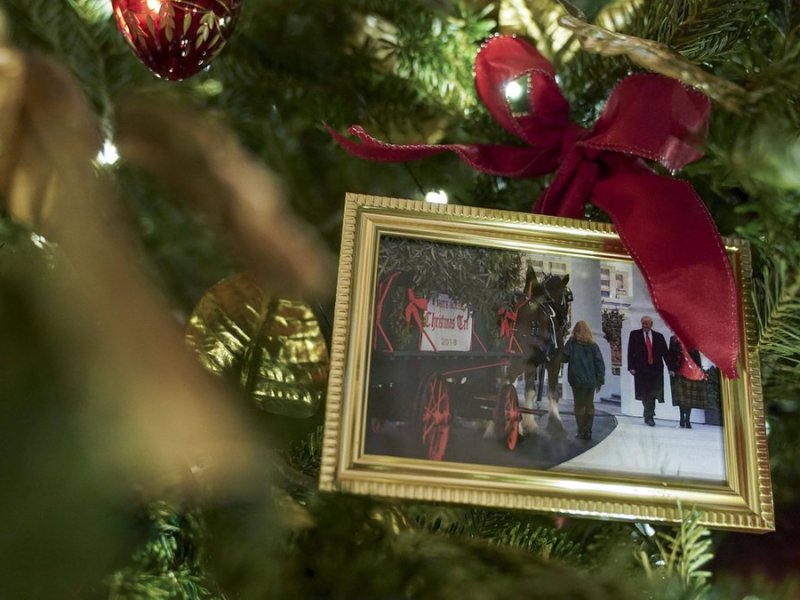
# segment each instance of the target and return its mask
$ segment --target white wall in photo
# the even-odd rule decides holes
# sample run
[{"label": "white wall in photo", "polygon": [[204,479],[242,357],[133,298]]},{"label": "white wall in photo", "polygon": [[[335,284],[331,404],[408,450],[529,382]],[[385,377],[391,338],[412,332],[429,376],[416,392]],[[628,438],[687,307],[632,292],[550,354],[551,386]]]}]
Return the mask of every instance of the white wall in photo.
[{"label": "white wall in photo", "polygon": [[[602,308],[599,301],[600,293],[600,263],[595,259],[569,258],[570,264],[570,278],[569,285],[573,295],[573,300],[571,308],[571,329],[567,335],[571,335],[571,330],[580,319],[589,322],[593,335],[601,350],[606,365],[610,365],[610,348],[603,338],[602,325]],[[567,380],[567,365],[563,366],[561,381],[563,398],[573,400],[572,391]]]},{"label": "white wall in photo", "polygon": [[[615,309],[620,311],[627,317],[631,301],[632,289],[632,271],[634,267],[632,263],[620,261],[600,261],[601,278],[600,283],[600,293],[601,311]],[[614,372],[614,366],[610,358],[606,363],[606,371],[605,384],[601,392],[601,396],[612,400],[621,398],[620,375],[621,364],[618,369]],[[604,350],[611,354],[610,342],[603,338],[599,343]]]}]

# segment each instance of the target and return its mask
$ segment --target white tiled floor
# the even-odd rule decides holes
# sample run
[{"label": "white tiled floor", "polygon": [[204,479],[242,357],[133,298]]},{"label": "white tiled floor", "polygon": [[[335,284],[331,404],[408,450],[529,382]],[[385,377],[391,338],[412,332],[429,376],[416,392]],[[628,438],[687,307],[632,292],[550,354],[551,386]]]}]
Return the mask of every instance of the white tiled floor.
[{"label": "white tiled floor", "polygon": [[723,429],[718,426],[692,423],[692,429],[682,429],[676,421],[655,419],[656,427],[647,426],[640,417],[620,416],[619,411],[598,402],[597,409],[615,414],[618,421],[617,426],[608,437],[592,448],[578,456],[554,468],[556,470],[590,472],[606,472],[616,474],[655,475],[663,477],[719,482],[726,481]]}]

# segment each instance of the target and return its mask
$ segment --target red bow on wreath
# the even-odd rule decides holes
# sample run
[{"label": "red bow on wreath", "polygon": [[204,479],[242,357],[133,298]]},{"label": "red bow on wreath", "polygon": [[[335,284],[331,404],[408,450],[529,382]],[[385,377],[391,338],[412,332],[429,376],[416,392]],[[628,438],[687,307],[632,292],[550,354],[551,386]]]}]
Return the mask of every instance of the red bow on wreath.
[{"label": "red bow on wreath", "polygon": [[406,324],[410,324],[412,318],[416,323],[421,332],[423,329],[423,322],[421,317],[419,311],[426,311],[428,307],[428,301],[424,298],[417,298],[411,288],[407,288],[407,298],[408,302],[404,312]]},{"label": "red bow on wreath", "polygon": [[[357,125],[348,130],[362,141],[357,143],[329,129],[330,133],[350,154],[370,160],[403,161],[418,159],[454,150],[464,161],[483,172],[508,177],[534,177],[557,171],[553,181],[534,205],[533,212],[582,219],[587,199],[610,215],[621,238],[646,280],[655,308],[686,347],[698,348],[729,377],[735,378],[738,351],[737,302],[733,274],[720,236],[703,203],[689,183],[655,174],[643,160],[656,161],[673,173],[703,155],[695,147],[705,135],[711,105],[707,97],[675,80],[652,74],[635,74],[624,79],[615,88],[593,129],[585,129],[568,121],[569,107],[555,80],[553,67],[532,45],[516,37],[496,36],[484,45],[476,58],[475,78],[478,95],[501,126],[528,144],[524,146],[489,144],[432,145],[390,145],[373,138]],[[513,114],[504,93],[507,83],[529,77],[529,111],[524,115]]]}]

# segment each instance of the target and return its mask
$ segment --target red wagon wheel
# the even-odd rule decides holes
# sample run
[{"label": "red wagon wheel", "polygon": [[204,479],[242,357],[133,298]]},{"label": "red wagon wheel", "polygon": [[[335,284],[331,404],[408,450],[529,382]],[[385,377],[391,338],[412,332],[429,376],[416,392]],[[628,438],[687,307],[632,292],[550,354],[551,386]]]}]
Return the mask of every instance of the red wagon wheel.
[{"label": "red wagon wheel", "polygon": [[522,414],[520,410],[517,392],[513,385],[507,384],[502,386],[498,395],[497,405],[495,411],[495,429],[501,441],[503,440],[509,450],[515,449],[519,436],[519,424],[522,418]]},{"label": "red wagon wheel", "polygon": [[421,439],[423,445],[426,449],[428,458],[432,460],[442,460],[448,443],[450,426],[450,399],[447,383],[440,374],[432,374],[423,385],[418,400],[421,407],[422,432]]}]

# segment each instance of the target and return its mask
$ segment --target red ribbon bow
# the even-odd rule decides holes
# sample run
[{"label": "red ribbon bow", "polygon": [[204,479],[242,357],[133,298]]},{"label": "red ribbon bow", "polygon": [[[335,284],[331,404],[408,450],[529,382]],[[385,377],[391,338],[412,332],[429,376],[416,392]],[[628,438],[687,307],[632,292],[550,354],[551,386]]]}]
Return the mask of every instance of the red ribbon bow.
[{"label": "red ribbon bow", "polygon": [[407,294],[408,302],[405,308],[405,320],[408,325],[413,318],[421,332],[423,329],[423,323],[420,315],[419,310],[425,311],[428,307],[428,301],[424,298],[417,298],[411,288],[407,288]]},{"label": "red ribbon bow", "polygon": [[510,338],[513,334],[517,318],[517,312],[504,307],[498,310],[497,314],[501,318],[500,327],[500,336]]},{"label": "red ribbon bow", "polygon": [[[358,125],[348,130],[362,141],[358,144],[328,128],[338,143],[355,156],[371,160],[408,161],[453,150],[472,167],[491,174],[510,177],[534,177],[557,171],[552,183],[534,205],[533,212],[582,219],[587,199],[610,215],[620,237],[643,274],[656,310],[687,347],[698,348],[729,377],[735,378],[739,341],[735,284],[723,242],[705,206],[689,183],[655,174],[642,159],[656,161],[673,173],[703,155],[694,147],[705,135],[711,105],[707,97],[675,80],[652,74],[634,74],[617,84],[593,129],[585,129],[568,121],[569,107],[556,82],[552,65],[528,43],[516,37],[496,36],[486,43],[476,58],[475,77],[478,95],[499,124],[528,144],[522,147],[492,144],[428,145],[389,145],[370,136]],[[512,114],[504,93],[507,83],[528,75],[530,111],[523,115]]]}]

